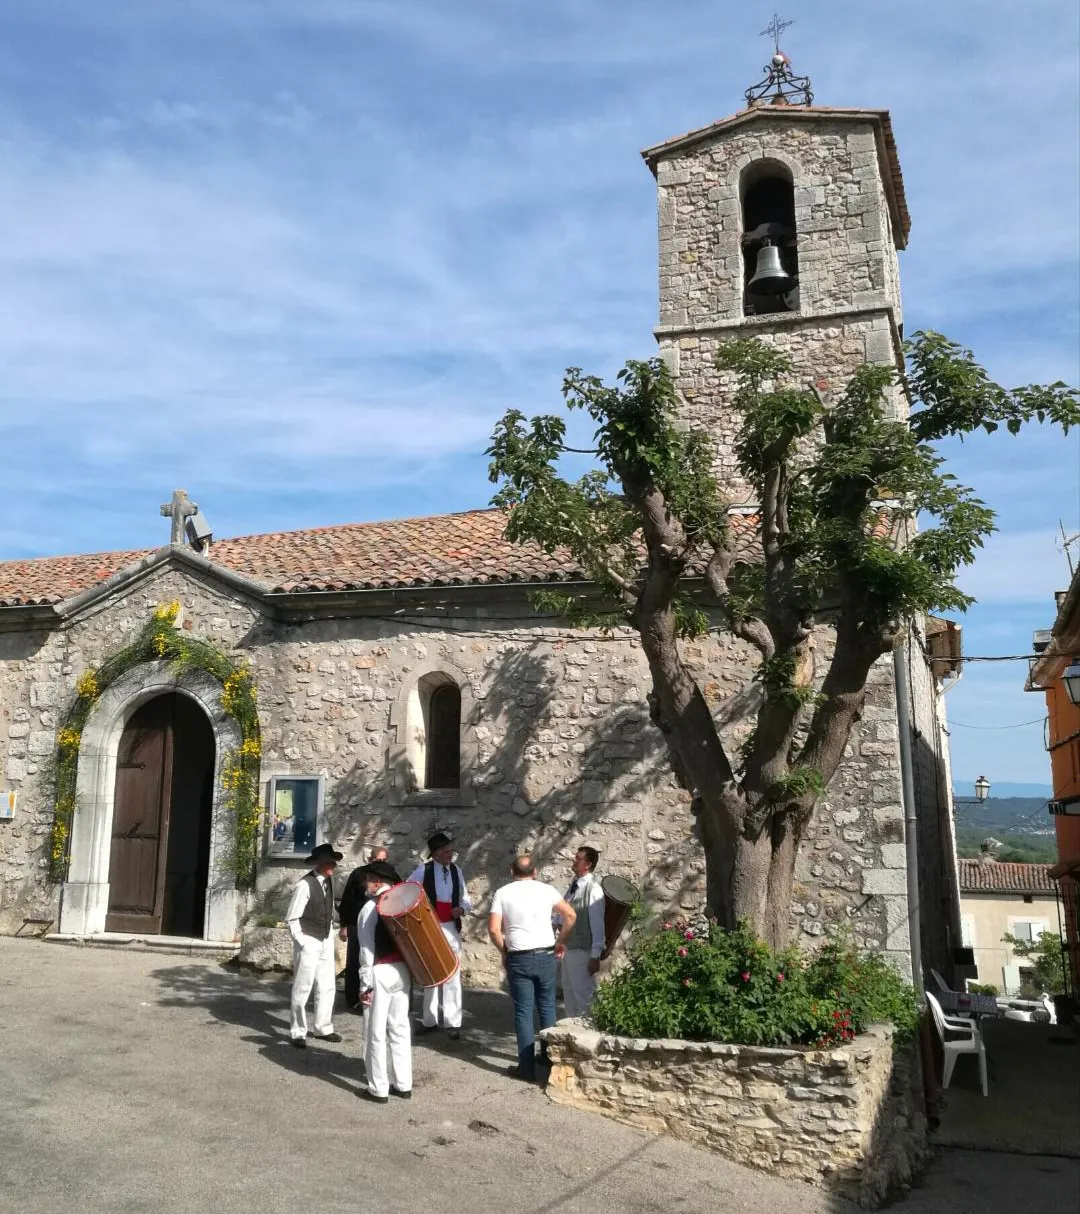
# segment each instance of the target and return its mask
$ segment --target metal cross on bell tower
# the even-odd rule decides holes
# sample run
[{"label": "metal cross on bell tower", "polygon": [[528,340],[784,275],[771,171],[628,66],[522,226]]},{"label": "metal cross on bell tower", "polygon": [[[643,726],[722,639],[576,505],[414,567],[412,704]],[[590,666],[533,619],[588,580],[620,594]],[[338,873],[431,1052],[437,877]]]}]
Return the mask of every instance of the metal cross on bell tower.
[{"label": "metal cross on bell tower", "polygon": [[813,101],[810,78],[794,76],[788,56],[779,48],[779,35],[796,22],[790,20],[782,20],[775,12],[772,21],[759,35],[771,37],[774,43],[774,53],[764,70],[766,74],[762,81],[748,89],[744,94],[749,107],[764,105],[799,105],[810,106]]},{"label": "metal cross on bell tower", "polygon": [[783,20],[774,12],[771,23],[764,30],[760,32],[759,36],[772,36],[774,43],[774,49],[775,53],[780,53],[779,43],[778,41],[780,33],[785,29],[795,24],[794,20]]}]

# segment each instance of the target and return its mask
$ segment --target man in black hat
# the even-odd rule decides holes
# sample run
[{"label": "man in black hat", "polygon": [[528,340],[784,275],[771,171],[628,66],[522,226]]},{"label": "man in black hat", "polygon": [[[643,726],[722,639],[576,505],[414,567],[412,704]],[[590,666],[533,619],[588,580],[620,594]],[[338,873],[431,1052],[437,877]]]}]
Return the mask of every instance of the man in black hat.
[{"label": "man in black hat", "polygon": [[[338,907],[340,927],[339,934],[340,940],[347,941],[346,960],[344,974],[344,991],[346,1007],[359,1013],[363,1010],[360,1001],[359,950],[357,927],[360,912],[367,899],[365,877],[365,866],[353,870],[345,884]],[[388,850],[382,846],[374,846],[368,858],[370,862],[388,860]]]},{"label": "man in black hat", "polygon": [[411,984],[410,973],[394,940],[379,914],[378,899],[401,880],[393,867],[384,861],[374,861],[363,868],[368,898],[361,910],[358,925],[362,998],[368,1005],[365,1017],[365,1064],[367,1085],[358,1092],[359,1097],[381,1104],[387,1104],[390,1095],[408,1099],[412,1091],[412,1070],[409,1007]]},{"label": "man in black hat", "polygon": [[[422,884],[439,920],[444,936],[457,956],[461,950],[461,919],[472,907],[462,869],[453,862],[455,851],[453,839],[443,832],[437,832],[427,842],[430,859],[426,863],[417,867],[406,880]],[[423,988],[423,1024],[420,1032],[429,1033],[437,1030],[439,997],[442,991],[443,1023],[449,1037],[458,1039],[462,1018],[462,985],[460,965],[451,979],[439,986]]]},{"label": "man in black hat", "polygon": [[307,1030],[306,1006],[313,989],[315,996],[314,1038],[339,1043],[343,1038],[333,1030],[332,1017],[335,989],[335,961],[333,927],[334,899],[332,876],[337,863],[344,857],[328,843],[317,845],[308,858],[313,867],[296,885],[286,916],[286,922],[294,942],[293,962],[294,974],[291,997],[291,1038],[293,1047],[306,1048]]}]

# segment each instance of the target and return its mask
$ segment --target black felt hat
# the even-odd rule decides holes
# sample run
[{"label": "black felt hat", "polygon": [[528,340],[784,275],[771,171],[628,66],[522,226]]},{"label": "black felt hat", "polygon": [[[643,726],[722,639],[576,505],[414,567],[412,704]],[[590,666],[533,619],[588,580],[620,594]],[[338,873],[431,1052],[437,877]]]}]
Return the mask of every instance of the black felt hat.
[{"label": "black felt hat", "polygon": [[429,855],[433,855],[439,849],[454,842],[452,837],[442,832],[438,832],[427,840],[427,846]]},{"label": "black felt hat", "polygon": [[401,878],[393,866],[386,861],[374,861],[360,868],[361,873],[365,876],[380,878],[392,884],[397,884],[401,882]]},{"label": "black felt hat", "polygon": [[336,851],[331,843],[323,843],[316,846],[308,858],[308,862],[315,864],[323,863],[332,860],[336,863],[343,859],[343,853]]}]

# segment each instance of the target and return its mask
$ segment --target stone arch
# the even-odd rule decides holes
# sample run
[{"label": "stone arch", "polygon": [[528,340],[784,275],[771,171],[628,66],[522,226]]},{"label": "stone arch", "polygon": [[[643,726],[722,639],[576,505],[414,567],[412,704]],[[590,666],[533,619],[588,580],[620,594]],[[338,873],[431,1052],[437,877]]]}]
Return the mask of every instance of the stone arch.
[{"label": "stone arch", "polygon": [[746,154],[738,158],[734,163],[728,184],[732,187],[735,197],[739,198],[739,190],[745,171],[751,166],[759,165],[763,162],[773,162],[785,169],[797,190],[804,188],[805,170],[800,161],[780,146],[763,146],[761,152],[755,155]]},{"label": "stone arch", "polygon": [[[800,312],[799,275],[799,239],[800,225],[796,205],[797,166],[788,155],[770,153],[740,162],[737,181],[737,193],[742,271],[742,303],[744,316]],[[762,285],[751,288],[751,279],[770,258],[777,273],[766,277]],[[767,285],[785,281],[790,285],[785,289],[768,290]],[[782,269],[791,278],[782,280],[777,274]]]},{"label": "stone arch", "polygon": [[230,862],[235,828],[222,781],[223,763],[242,743],[240,724],[221,708],[221,682],[201,669],[177,674],[166,661],[136,665],[109,685],[94,704],[82,730],[68,870],[61,897],[60,932],[88,935],[104,931],[109,898],[109,870],[117,756],[124,727],[141,706],[161,694],[177,693],[193,701],[206,714],[215,742],[209,865],[204,922],[204,939],[230,941],[236,937],[242,900]]},{"label": "stone arch", "polygon": [[[391,714],[392,739],[388,752],[388,802],[392,805],[419,805],[461,807],[475,805],[473,781],[476,758],[476,747],[473,730],[475,722],[475,699],[469,676],[447,660],[434,659],[414,668],[403,683]],[[416,734],[424,719],[424,697],[439,686],[456,685],[460,698],[459,787],[452,789],[422,787],[423,758]]]}]

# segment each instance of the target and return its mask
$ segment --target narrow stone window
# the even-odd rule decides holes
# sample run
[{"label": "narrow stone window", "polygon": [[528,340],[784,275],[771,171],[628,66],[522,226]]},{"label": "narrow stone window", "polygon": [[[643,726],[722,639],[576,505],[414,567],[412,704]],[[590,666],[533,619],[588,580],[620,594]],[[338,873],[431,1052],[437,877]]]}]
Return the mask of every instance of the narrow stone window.
[{"label": "narrow stone window", "polygon": [[743,311],[746,316],[798,311],[798,258],[793,179],[786,166],[776,161],[764,159],[754,162],[744,170],[740,182],[743,271]]},{"label": "narrow stone window", "polygon": [[460,754],[461,698],[459,688],[453,682],[442,682],[430,690],[426,696],[421,695],[424,708],[425,758],[425,787],[429,789],[455,789],[460,787],[461,758]]}]

